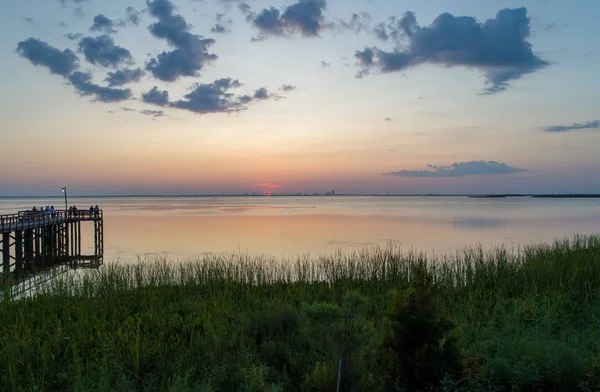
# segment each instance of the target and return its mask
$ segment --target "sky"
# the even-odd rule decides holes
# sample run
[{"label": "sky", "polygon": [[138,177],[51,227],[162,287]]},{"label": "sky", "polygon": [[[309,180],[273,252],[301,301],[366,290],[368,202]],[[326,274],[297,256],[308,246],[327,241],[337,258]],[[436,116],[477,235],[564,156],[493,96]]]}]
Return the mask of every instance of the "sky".
[{"label": "sky", "polygon": [[286,0],[12,0],[1,4],[0,69],[0,149],[3,162],[0,174],[0,196],[59,194],[64,185],[74,195],[168,194],[323,193],[335,188],[336,193],[600,193],[600,99],[599,0],[510,0]]}]

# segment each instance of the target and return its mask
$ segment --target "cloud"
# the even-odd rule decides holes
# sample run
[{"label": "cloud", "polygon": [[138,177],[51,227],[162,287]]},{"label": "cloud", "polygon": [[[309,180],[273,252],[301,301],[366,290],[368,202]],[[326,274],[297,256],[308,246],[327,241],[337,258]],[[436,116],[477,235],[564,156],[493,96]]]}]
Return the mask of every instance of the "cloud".
[{"label": "cloud", "polygon": [[373,28],[373,32],[375,33],[376,37],[380,39],[381,40],[386,41],[390,38],[389,37],[386,27],[387,26],[383,23],[377,23]]},{"label": "cloud", "polygon": [[392,118],[388,117],[384,118],[384,120],[388,122],[392,121]]},{"label": "cloud", "polygon": [[108,72],[107,77],[103,80],[107,82],[110,87],[121,86],[128,83],[135,82],[139,81],[144,74],[141,68],[133,69],[125,68],[114,72]]},{"label": "cloud", "polygon": [[149,28],[153,36],[167,40],[175,49],[169,52],[164,51],[147,63],[146,68],[156,78],[163,81],[174,81],[181,76],[198,76],[198,72],[208,63],[219,58],[214,54],[208,53],[208,47],[216,42],[212,39],[207,39],[201,36],[190,33],[190,27],[182,16],[173,14],[174,6],[169,0],[147,0],[148,9],[153,16],[158,18],[158,22],[153,23]]},{"label": "cloud", "polygon": [[222,78],[209,83],[195,84],[190,92],[184,96],[184,99],[169,102],[168,92],[164,91],[160,92],[156,86],[142,97],[144,102],[151,103],[161,106],[167,106],[187,110],[198,114],[235,112],[247,109],[249,104],[263,100],[272,99],[276,99],[278,96],[269,94],[266,88],[263,87],[256,90],[252,96],[248,95],[237,95],[231,92],[231,90],[241,87],[241,83],[237,80],[230,78]]},{"label": "cloud", "polygon": [[266,8],[256,15],[252,15],[252,22],[255,27],[258,28],[262,35],[259,39],[263,39],[269,36],[284,36],[293,34],[298,32],[305,37],[312,37],[319,36],[320,32],[325,28],[324,22],[323,11],[326,7],[326,0],[300,0],[285,8],[283,12],[273,7],[266,9]]},{"label": "cloud", "polygon": [[270,97],[270,96],[266,88],[262,87],[255,91],[254,95],[254,99],[260,100],[269,99]]},{"label": "cloud", "polygon": [[280,87],[280,90],[287,92],[289,92],[294,90],[298,87],[294,86],[285,84]]},{"label": "cloud", "polygon": [[122,112],[123,111],[130,112],[135,112],[136,110],[132,108],[125,107],[121,107]]},{"label": "cloud", "polygon": [[78,45],[79,51],[83,52],[86,60],[93,64],[108,67],[116,67],[124,63],[132,63],[133,59],[130,52],[128,50],[116,45],[111,37],[107,35],[102,35],[98,37],[86,37],[80,40]]},{"label": "cloud", "polygon": [[361,51],[356,51],[355,56],[361,68],[357,76],[361,77],[373,70],[385,73],[402,71],[427,63],[449,66],[461,66],[480,70],[485,78],[485,93],[497,93],[505,90],[511,81],[519,79],[524,75],[538,71],[550,64],[533,53],[531,44],[527,40],[530,34],[530,21],[525,7],[516,9],[504,9],[498,12],[494,18],[479,24],[473,17],[456,17],[448,13],[440,14],[430,26],[419,26],[413,13],[406,13],[403,18],[395,22],[393,33],[408,40],[408,45],[405,50],[397,47],[391,51],[385,51],[375,47],[368,47]]},{"label": "cloud", "polygon": [[91,74],[78,71],[71,74],[68,79],[71,84],[81,96],[94,96],[94,101],[109,102],[117,102],[129,99],[132,95],[131,89],[118,89],[100,86],[91,82],[92,78]]},{"label": "cloud", "polygon": [[148,110],[146,109],[139,112],[139,113],[150,116],[154,117],[154,118],[166,116],[166,114],[161,110]]},{"label": "cloud", "polygon": [[552,132],[556,133],[561,132],[566,132],[578,130],[595,129],[600,129],[600,120],[596,120],[583,123],[574,123],[570,125],[562,126],[551,126],[544,129],[545,132]]},{"label": "cloud", "polygon": [[347,22],[342,20],[339,24],[339,28],[352,31],[358,34],[359,33],[366,30],[370,30],[371,19],[371,15],[367,12],[361,12],[359,13],[353,13],[351,19]]},{"label": "cloud", "polygon": [[169,104],[169,95],[168,91],[164,90],[163,91],[159,91],[157,86],[154,86],[152,89],[142,95],[142,101],[148,103],[153,104],[159,106],[165,106]]},{"label": "cloud", "polygon": [[66,38],[73,41],[76,40],[78,40],[83,37],[83,34],[79,33],[67,33],[63,35]]},{"label": "cloud", "polygon": [[251,14],[251,6],[246,3],[240,3],[239,5],[238,3],[238,8],[243,14],[249,16],[247,15]]},{"label": "cloud", "polygon": [[427,165],[428,170],[403,170],[387,172],[382,174],[387,176],[400,177],[417,177],[428,178],[451,177],[461,177],[475,175],[492,175],[516,173],[526,171],[526,169],[510,167],[505,163],[494,161],[469,161],[467,162],[456,162],[449,165]]},{"label": "cloud", "polygon": [[93,25],[88,29],[92,32],[103,32],[107,34],[113,34],[117,32],[115,28],[116,23],[114,21],[102,14],[94,16]]},{"label": "cloud", "polygon": [[78,58],[74,52],[69,49],[61,51],[40,40],[33,38],[28,38],[27,40],[19,42],[16,50],[21,56],[27,59],[33,64],[37,66],[43,66],[49,69],[51,73],[57,74],[63,76],[67,76],[78,68]]},{"label": "cloud", "polygon": [[34,19],[30,17],[23,17],[23,20],[28,23],[32,24],[34,23]]},{"label": "cloud", "polygon": [[332,63],[327,62],[323,60],[321,61],[320,62],[320,66],[323,68],[327,68],[332,65],[330,64]]},{"label": "cloud", "polygon": [[141,13],[131,6],[126,7],[126,13],[127,15],[125,21],[135,26],[139,25],[141,21]]},{"label": "cloud", "polygon": [[223,24],[217,23],[211,28],[211,32],[216,33],[228,33],[229,31],[229,29],[225,26]]}]

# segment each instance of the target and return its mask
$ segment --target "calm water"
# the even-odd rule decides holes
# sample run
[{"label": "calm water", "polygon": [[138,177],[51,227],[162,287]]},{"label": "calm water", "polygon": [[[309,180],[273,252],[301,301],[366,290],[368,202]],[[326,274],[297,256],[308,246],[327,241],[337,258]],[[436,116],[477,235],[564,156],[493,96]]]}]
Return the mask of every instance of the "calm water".
[{"label": "calm water", "polygon": [[[494,199],[471,199],[463,197],[220,197],[183,197],[141,198],[70,198],[68,202],[81,208],[98,203],[105,212],[105,259],[132,259],[139,255],[167,252],[176,259],[211,252],[243,251],[253,254],[266,254],[285,257],[308,253],[315,255],[334,252],[339,249],[350,250],[377,244],[384,245],[389,242],[430,252],[447,253],[468,245],[479,243],[488,246],[501,244],[516,245],[549,240],[574,234],[600,232],[600,199],[542,199],[520,198]],[[51,199],[0,199],[0,215],[45,204],[63,205],[63,198]],[[90,225],[84,223],[84,248],[91,248],[93,239]]]}]

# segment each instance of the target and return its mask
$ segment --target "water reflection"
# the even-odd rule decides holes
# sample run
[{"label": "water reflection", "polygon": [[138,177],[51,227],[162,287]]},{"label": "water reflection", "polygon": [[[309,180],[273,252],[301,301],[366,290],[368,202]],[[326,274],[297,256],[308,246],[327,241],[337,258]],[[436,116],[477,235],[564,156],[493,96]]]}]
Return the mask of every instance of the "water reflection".
[{"label": "water reflection", "polygon": [[[105,261],[117,257],[128,259],[138,255],[168,253],[174,258],[187,257],[209,252],[226,252],[237,251],[286,257],[307,254],[315,255],[334,252],[339,249],[354,250],[373,245],[399,244],[406,248],[438,253],[453,252],[459,248],[477,243],[487,246],[500,244],[511,245],[550,240],[578,233],[591,233],[600,231],[600,203],[596,200],[553,200],[531,199],[490,201],[455,197],[414,198],[406,197],[285,197],[213,198],[94,198],[93,203],[103,206],[105,219]],[[30,205],[58,204],[57,200],[0,199],[0,211],[12,212]],[[93,246],[92,240],[86,244],[86,238],[93,238],[91,227],[83,226],[84,248]],[[92,204],[92,199],[74,199],[72,203],[83,206]]]},{"label": "water reflection", "polygon": [[486,230],[493,230],[506,227],[508,224],[507,220],[497,218],[471,217],[457,217],[452,221],[454,228],[459,229]]}]

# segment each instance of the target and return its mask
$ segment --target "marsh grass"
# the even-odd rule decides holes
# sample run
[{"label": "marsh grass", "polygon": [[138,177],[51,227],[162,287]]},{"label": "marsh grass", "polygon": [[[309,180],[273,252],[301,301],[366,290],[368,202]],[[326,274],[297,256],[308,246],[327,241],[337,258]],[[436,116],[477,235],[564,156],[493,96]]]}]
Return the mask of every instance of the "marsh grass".
[{"label": "marsh grass", "polygon": [[406,320],[408,307],[392,301],[420,287],[426,291],[434,320],[446,320],[444,340],[453,339],[458,347],[457,371],[429,381],[428,387],[443,390],[597,390],[600,386],[600,236],[576,236],[569,239],[515,249],[470,247],[452,256],[436,258],[390,246],[311,259],[306,256],[293,260],[253,257],[243,254],[209,255],[183,262],[173,262],[164,257],[131,264],[108,264],[97,270],[59,276],[29,298],[11,299],[6,293],[0,305],[0,390],[17,391],[67,390],[82,391],[296,391],[335,391],[339,360],[343,359],[343,389],[357,391],[382,391],[389,367],[379,359],[387,338],[386,324],[392,310],[400,306]]}]

